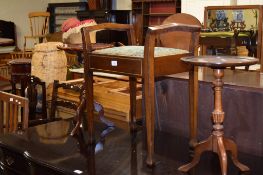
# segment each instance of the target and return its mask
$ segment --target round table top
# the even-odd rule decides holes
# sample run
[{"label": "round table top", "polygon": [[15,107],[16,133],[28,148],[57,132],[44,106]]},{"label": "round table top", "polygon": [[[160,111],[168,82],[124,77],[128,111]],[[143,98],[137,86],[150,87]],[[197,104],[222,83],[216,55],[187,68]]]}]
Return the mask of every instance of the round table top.
[{"label": "round table top", "polygon": [[[81,44],[65,44],[61,45],[58,45],[57,48],[62,50],[67,51],[83,52],[83,45]],[[114,47],[114,45],[113,44],[99,43],[95,43],[93,44],[92,45],[92,50],[96,50],[108,48]]]},{"label": "round table top", "polygon": [[196,66],[201,66],[215,68],[222,68],[234,66],[245,66],[252,65],[258,63],[259,60],[257,58],[244,56],[218,56],[208,55],[206,56],[195,56],[185,57],[181,58],[182,61]]}]

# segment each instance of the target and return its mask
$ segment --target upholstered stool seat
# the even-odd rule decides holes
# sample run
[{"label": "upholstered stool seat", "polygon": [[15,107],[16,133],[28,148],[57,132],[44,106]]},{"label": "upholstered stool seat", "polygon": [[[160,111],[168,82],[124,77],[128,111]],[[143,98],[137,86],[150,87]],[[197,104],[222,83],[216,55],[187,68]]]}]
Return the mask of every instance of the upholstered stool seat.
[{"label": "upholstered stool seat", "polygon": [[[95,54],[111,55],[116,56],[130,57],[139,58],[144,58],[144,46],[120,46],[122,47],[105,48],[107,49],[96,50],[91,53]],[[159,47],[155,47],[154,50],[154,56],[155,58],[158,57],[168,56],[181,54],[190,53],[186,50],[171,48]]]}]

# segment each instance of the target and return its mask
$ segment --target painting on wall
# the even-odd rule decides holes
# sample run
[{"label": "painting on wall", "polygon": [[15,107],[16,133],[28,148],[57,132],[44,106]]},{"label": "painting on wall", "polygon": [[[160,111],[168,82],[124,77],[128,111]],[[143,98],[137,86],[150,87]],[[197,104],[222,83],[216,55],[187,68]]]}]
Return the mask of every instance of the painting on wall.
[{"label": "painting on wall", "polygon": [[216,13],[216,19],[219,20],[224,20],[226,17],[225,11],[223,10],[217,10]]},{"label": "painting on wall", "polygon": [[233,21],[238,22],[243,22],[244,20],[243,10],[234,10],[233,13]]}]

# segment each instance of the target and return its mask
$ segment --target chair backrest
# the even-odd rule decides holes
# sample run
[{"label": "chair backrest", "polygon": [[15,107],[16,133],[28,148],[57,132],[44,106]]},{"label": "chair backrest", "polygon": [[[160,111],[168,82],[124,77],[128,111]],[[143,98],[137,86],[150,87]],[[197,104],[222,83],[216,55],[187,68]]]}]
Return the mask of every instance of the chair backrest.
[{"label": "chair backrest", "polygon": [[[161,45],[165,47],[168,47],[182,49],[192,52],[190,47],[191,37],[191,33],[187,32],[177,31],[176,32],[163,34],[160,35]],[[167,17],[162,24],[176,23],[185,24],[196,25],[201,27],[201,24],[199,20],[195,17],[189,14],[179,13]],[[198,45],[199,40],[194,41],[196,42],[195,45]]]},{"label": "chair backrest", "polygon": [[22,78],[21,83],[21,96],[28,98],[29,102],[29,121],[38,120],[38,119],[45,120],[47,119],[47,115],[46,98],[46,87],[45,82],[42,81],[37,77],[30,75],[29,75]]},{"label": "chair backrest", "polygon": [[54,80],[53,87],[51,105],[50,116],[51,120],[56,118],[56,113],[58,106],[63,107],[75,110],[75,112],[78,108],[79,104],[80,103],[69,99],[63,98],[63,99],[58,96],[58,89],[61,88],[64,90],[68,90],[74,92],[76,92],[80,94],[79,98],[81,99],[83,92],[83,86],[78,84],[64,83],[59,83],[59,81],[58,80]]},{"label": "chair backrest", "polygon": [[[25,97],[29,100],[29,123],[31,127],[39,122],[33,120],[46,120],[47,118],[46,96],[46,91],[45,82],[42,81],[37,77],[29,75],[25,75],[20,78],[21,79],[11,78],[11,80],[10,80],[12,88],[12,93],[20,96]],[[17,87],[19,87],[20,91],[17,91]],[[31,123],[35,123],[33,124],[31,126]]]},{"label": "chair backrest", "polygon": [[28,16],[30,21],[30,25],[31,35],[34,36],[39,36],[44,35],[48,33],[48,29],[50,13],[48,12],[30,12]]},{"label": "chair backrest", "polygon": [[13,132],[18,130],[18,125],[21,120],[22,125],[22,129],[24,129],[28,128],[28,116],[29,112],[28,99],[24,97],[22,97],[12,94],[1,91],[0,92],[0,133]]}]

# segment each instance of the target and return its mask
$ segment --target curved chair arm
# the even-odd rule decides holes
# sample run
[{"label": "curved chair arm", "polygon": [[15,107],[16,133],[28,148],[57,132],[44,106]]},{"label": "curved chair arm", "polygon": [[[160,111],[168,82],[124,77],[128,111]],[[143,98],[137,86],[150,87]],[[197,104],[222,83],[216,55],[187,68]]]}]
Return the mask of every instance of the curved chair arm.
[{"label": "curved chair arm", "polygon": [[188,32],[192,34],[191,37],[192,43],[191,41],[190,49],[191,47],[190,52],[193,53],[194,53],[195,50],[196,40],[198,41],[199,37],[199,32],[200,34],[201,27],[197,25],[192,25],[177,23],[168,23],[170,24],[165,24],[157,26],[151,27],[149,27],[146,36],[145,41],[145,45],[144,56],[145,60],[143,61],[147,61],[147,58],[152,58],[154,57],[154,53],[155,41],[158,35],[171,32],[177,32],[175,31],[182,32]]},{"label": "curved chair arm", "polygon": [[82,36],[82,40],[86,42],[83,42],[83,48],[90,52],[92,50],[91,47],[91,42],[89,33],[93,31],[106,30],[122,31],[126,31],[127,32],[128,42],[129,45],[136,45],[135,34],[134,30],[133,25],[126,24],[108,23],[102,23],[97,25],[85,27],[84,26],[81,30]]}]

